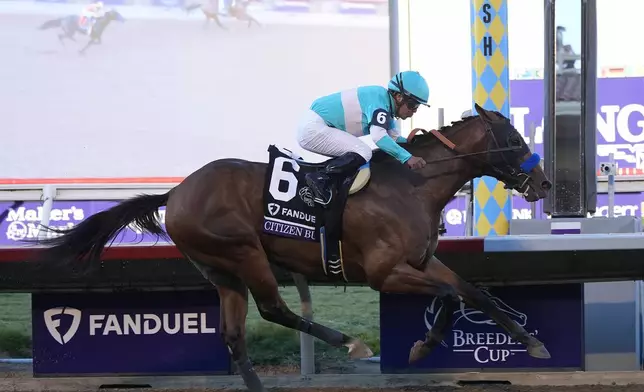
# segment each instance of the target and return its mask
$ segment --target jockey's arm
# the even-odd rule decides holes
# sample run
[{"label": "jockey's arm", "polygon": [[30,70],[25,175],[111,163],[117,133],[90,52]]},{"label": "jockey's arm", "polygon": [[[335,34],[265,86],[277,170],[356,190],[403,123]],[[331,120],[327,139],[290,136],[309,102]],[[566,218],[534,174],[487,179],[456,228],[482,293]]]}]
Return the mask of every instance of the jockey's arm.
[{"label": "jockey's arm", "polygon": [[394,126],[386,132],[390,135],[390,137],[398,143],[406,143],[407,139],[406,138],[401,136],[399,130]]},{"label": "jockey's arm", "polygon": [[384,151],[395,158],[402,163],[407,162],[412,156],[409,152],[396,143],[401,136],[397,136],[396,142],[392,137],[388,132],[389,132],[391,121],[391,117],[387,111],[383,109],[378,109],[373,112],[369,130],[373,140],[377,147]]}]

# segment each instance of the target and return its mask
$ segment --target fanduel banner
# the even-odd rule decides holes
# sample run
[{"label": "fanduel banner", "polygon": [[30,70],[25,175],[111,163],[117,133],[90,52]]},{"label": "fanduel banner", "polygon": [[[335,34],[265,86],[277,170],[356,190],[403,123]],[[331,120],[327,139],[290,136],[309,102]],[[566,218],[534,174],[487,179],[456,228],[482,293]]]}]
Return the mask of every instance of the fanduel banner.
[{"label": "fanduel banner", "polygon": [[[597,157],[596,170],[602,161],[607,161],[609,153],[613,152],[619,168],[635,168],[644,169],[644,93],[644,78],[601,78],[597,80]],[[510,111],[512,122],[529,143],[530,127],[532,123],[536,126],[535,145],[535,150],[543,156],[543,80],[512,80],[510,84],[510,93],[511,105]]]},{"label": "fanduel banner", "polygon": [[[43,214],[42,202],[26,202],[18,208],[14,209],[10,208],[13,203],[9,202],[0,202],[0,213],[9,209],[6,220],[0,223],[0,245],[14,245],[21,240],[37,238]],[[58,229],[65,229],[70,228],[92,215],[116,205],[115,201],[54,201],[50,216],[49,226]],[[136,227],[131,225],[115,238],[114,244],[123,243],[164,242],[164,239],[148,234],[144,234]],[[165,220],[165,206],[159,210],[159,217],[163,228]],[[48,233],[49,236],[58,234]]]},{"label": "fanduel banner", "polygon": [[230,370],[229,352],[219,334],[219,299],[216,290],[194,291],[141,292],[130,293],[33,293],[32,301],[33,371],[37,376],[118,374],[141,375],[204,374],[228,374]]},{"label": "fanduel banner", "polygon": [[442,344],[436,347],[430,355],[413,365],[408,364],[409,351],[417,340],[424,340],[426,333],[432,328],[440,303],[430,296],[382,294],[380,300],[380,318],[381,372],[386,373],[462,371],[493,368],[498,370],[524,368],[583,369],[583,285],[579,284],[508,287],[496,287],[488,289],[487,293],[499,308],[545,344],[551,354],[551,358],[547,360],[532,358],[527,354],[525,346],[513,340],[487,316],[479,311],[463,306],[454,313],[452,327]]},{"label": "fanduel banner", "polygon": [[[445,225],[447,232],[444,236],[464,236],[467,213],[466,196],[459,196],[446,205],[445,210]],[[614,217],[627,216],[644,217],[644,194],[638,192],[636,193],[616,193],[614,203]],[[512,202],[512,219],[531,219],[532,215],[529,203],[523,198],[518,196],[514,196]],[[597,210],[593,216],[608,217],[608,194],[597,194]],[[536,202],[536,219],[546,219],[542,212],[542,201]]]}]

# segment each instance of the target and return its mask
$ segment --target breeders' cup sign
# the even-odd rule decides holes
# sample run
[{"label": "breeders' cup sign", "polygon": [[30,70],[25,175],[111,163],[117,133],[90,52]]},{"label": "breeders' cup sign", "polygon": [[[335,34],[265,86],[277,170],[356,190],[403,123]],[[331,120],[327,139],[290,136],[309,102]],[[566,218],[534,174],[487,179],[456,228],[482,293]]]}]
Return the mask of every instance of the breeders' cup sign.
[{"label": "breeders' cup sign", "polygon": [[387,294],[381,294],[381,372],[386,373],[460,371],[465,370],[528,368],[582,369],[583,363],[583,286],[579,284],[564,285],[501,287],[484,290],[500,310],[546,344],[552,356],[549,360],[537,359],[529,356],[524,345],[515,341],[491,319],[480,311],[463,305],[453,313],[453,324],[446,332],[444,341],[431,352],[429,356],[412,365],[408,363],[409,351],[416,340],[424,340],[426,334],[432,329],[441,304],[435,297]]},{"label": "breeders' cup sign", "polygon": [[[40,223],[43,219],[43,209],[42,202],[26,202],[18,208],[11,208],[12,202],[0,202],[0,213],[8,210],[7,216],[4,221],[0,222],[0,245],[15,245],[23,240],[31,240],[38,237],[40,229]],[[112,201],[54,201],[49,218],[49,226],[58,229],[66,229],[71,228],[93,214],[108,209],[117,203]],[[116,237],[114,244],[165,241],[161,238],[147,234],[143,234],[139,228],[132,224]],[[165,206],[159,210],[159,220],[164,228]],[[60,234],[47,232],[47,237],[56,236]]]},{"label": "breeders' cup sign", "polygon": [[219,333],[219,299],[215,290],[207,291],[114,293],[52,293],[32,295],[33,374],[43,375],[106,374],[145,374],[228,373],[230,369],[229,353]]},{"label": "breeders' cup sign", "polygon": [[[445,208],[445,226],[447,231],[445,236],[465,236],[465,226],[467,215],[467,208],[465,196],[459,196],[448,203]],[[644,210],[644,193],[615,193],[613,212],[615,217],[628,216],[632,216],[642,218]],[[512,202],[512,219],[532,219],[532,213],[529,203],[519,196],[514,196]],[[596,211],[593,216],[604,217],[608,217],[608,194],[598,194]],[[536,208],[535,219],[547,219],[542,213],[542,201],[536,203]]]},{"label": "breeders' cup sign", "polygon": [[[608,160],[608,156],[612,151],[619,168],[633,168],[644,169],[644,93],[644,78],[601,78],[597,80],[597,131],[596,135],[597,149],[597,169],[600,162]],[[526,142],[530,143],[530,124],[534,124],[536,128],[535,145],[537,152],[543,155],[543,80],[512,80],[510,86],[512,92],[510,113],[512,121],[519,132],[526,138]]]}]

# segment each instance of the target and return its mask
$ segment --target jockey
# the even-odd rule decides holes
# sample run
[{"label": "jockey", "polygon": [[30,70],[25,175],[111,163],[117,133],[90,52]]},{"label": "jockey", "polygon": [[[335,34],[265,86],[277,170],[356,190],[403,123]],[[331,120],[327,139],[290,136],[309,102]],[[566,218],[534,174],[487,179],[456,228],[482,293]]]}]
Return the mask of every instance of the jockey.
[{"label": "jockey", "polygon": [[427,82],[417,71],[405,71],[397,74],[389,81],[387,89],[381,86],[364,86],[338,92],[316,99],[312,104],[299,124],[297,137],[299,145],[306,150],[323,155],[337,158],[330,161],[323,172],[309,173],[305,176],[307,184],[314,192],[319,203],[326,204],[330,201],[331,193],[326,184],[332,177],[341,178],[352,175],[373,157],[371,147],[357,137],[370,134],[376,146],[412,169],[423,168],[426,164],[424,158],[413,156],[396,142],[407,142],[395,127],[394,117],[406,119],[412,116],[421,104],[428,106],[429,90]]},{"label": "jockey", "polygon": [[[81,12],[80,26],[84,27],[86,26],[87,34],[91,34],[91,30],[94,20],[104,15],[104,5],[102,1],[97,2],[88,4]],[[90,21],[92,23],[86,23]]]}]

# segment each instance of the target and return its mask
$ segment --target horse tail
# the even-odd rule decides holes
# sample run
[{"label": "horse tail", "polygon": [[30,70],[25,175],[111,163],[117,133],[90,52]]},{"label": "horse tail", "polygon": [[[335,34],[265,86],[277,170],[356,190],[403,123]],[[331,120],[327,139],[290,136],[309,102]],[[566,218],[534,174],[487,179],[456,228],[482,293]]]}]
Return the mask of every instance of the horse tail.
[{"label": "horse tail", "polygon": [[43,30],[47,29],[61,26],[61,25],[63,18],[59,18],[55,19],[49,20],[43,23],[39,28],[39,30]]},{"label": "horse tail", "polygon": [[187,13],[188,13],[202,6],[201,5],[200,3],[195,3],[190,5],[189,5],[184,8],[186,12]]},{"label": "horse tail", "polygon": [[57,229],[46,227],[45,229],[62,235],[36,240],[36,243],[50,247],[41,250],[38,259],[42,261],[53,262],[63,265],[73,263],[87,258],[86,266],[99,263],[101,254],[108,241],[119,233],[131,223],[135,223],[141,229],[146,232],[169,239],[158,219],[158,209],[166,205],[171,191],[161,195],[140,195],[126,200],[111,208],[92,215],[70,229]]}]

